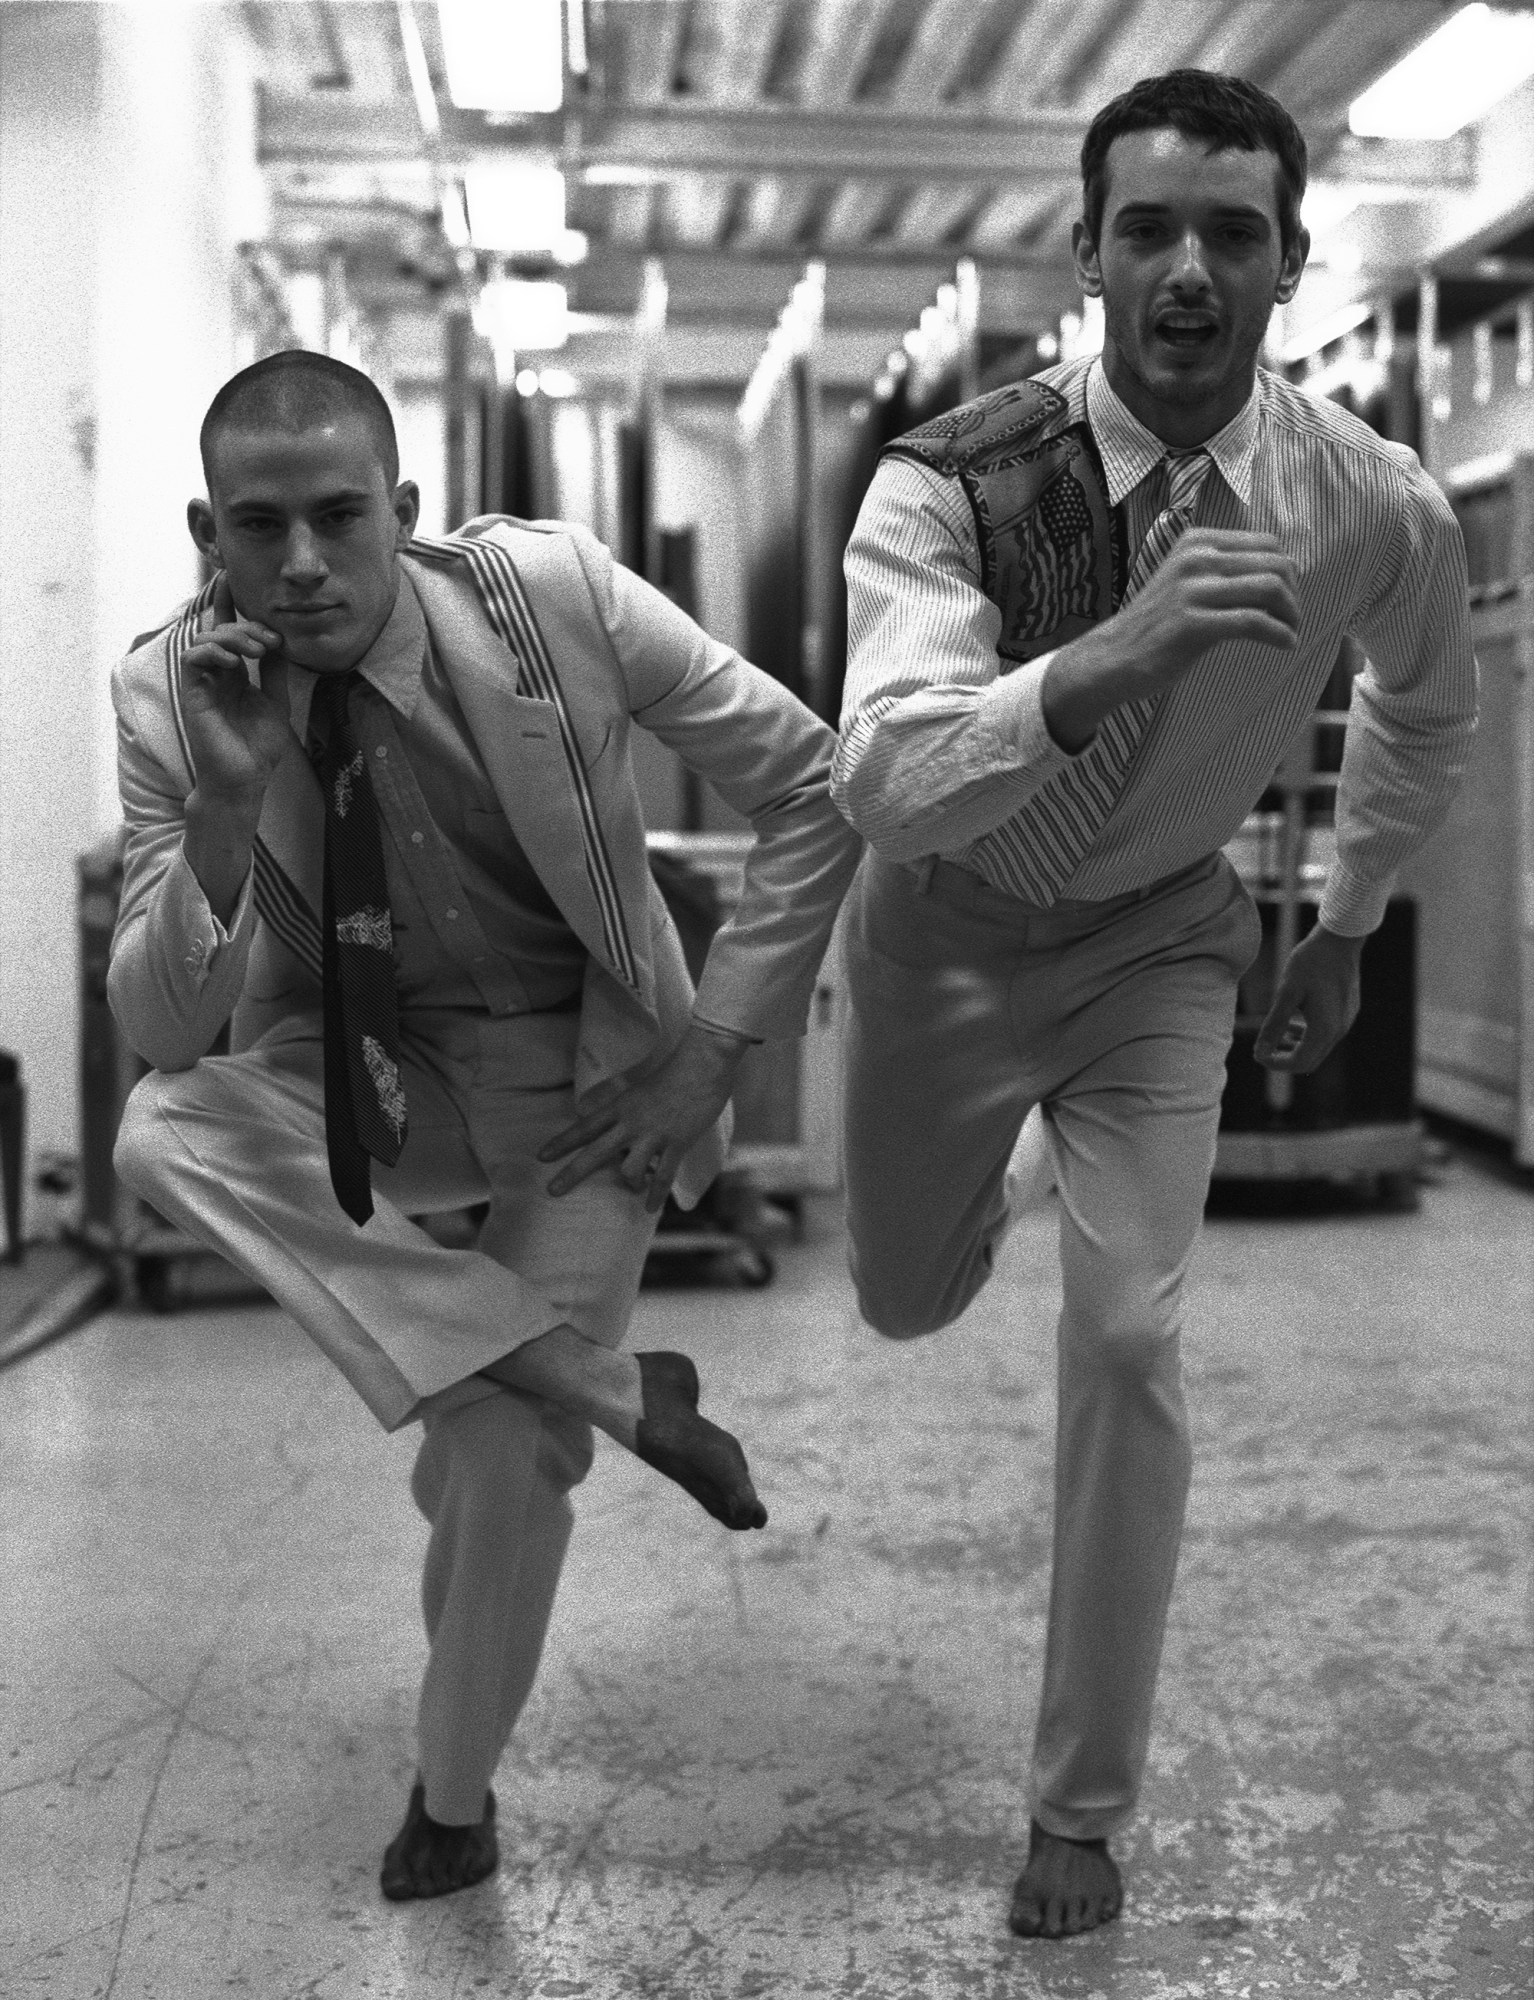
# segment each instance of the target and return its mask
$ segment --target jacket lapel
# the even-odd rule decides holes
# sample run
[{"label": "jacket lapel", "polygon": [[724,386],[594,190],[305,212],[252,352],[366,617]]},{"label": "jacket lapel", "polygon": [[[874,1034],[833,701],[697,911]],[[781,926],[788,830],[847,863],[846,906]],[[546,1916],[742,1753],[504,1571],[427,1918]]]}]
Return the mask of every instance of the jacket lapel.
[{"label": "jacket lapel", "polygon": [[436,560],[412,562],[410,571],[435,644],[512,831],[570,925],[596,959],[632,988],[638,983],[614,944],[612,916],[604,908],[591,858],[586,811],[571,769],[580,757],[557,700],[524,692],[529,678],[523,652],[489,629],[482,592],[453,543],[429,545],[457,556],[450,568],[438,568]]}]

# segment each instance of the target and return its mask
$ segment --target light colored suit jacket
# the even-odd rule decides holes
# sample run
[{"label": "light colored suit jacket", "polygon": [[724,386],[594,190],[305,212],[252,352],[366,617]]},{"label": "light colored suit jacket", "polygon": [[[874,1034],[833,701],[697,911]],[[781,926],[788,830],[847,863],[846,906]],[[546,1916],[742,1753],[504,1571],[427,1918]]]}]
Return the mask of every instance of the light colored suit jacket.
[{"label": "light colored suit jacket", "polygon": [[[441,661],[515,836],[587,951],[576,1081],[578,1091],[663,1053],[685,1030],[695,998],[676,930],[650,875],[629,743],[635,723],[656,734],[753,824],[740,903],[713,942],[695,1000],[703,1019],[766,1040],[803,1034],[814,983],[861,846],[829,798],[833,733],[777,682],[710,637],[659,594],[619,567],[589,532],[566,525],[485,517],[444,541],[418,541],[402,556]],[[230,1021],[232,1049],[246,1049],[288,1014],[317,1012],[324,809],[317,781],[296,734],[269,785],[259,823],[254,890],[226,943],[209,952],[207,903],[181,852],[186,800],[195,781],[181,715],[177,660],[188,642],[212,621],[211,587],[118,665],[112,685],[119,726],[119,781],[127,828],[123,887],[107,990],[127,1040],[160,1070],[188,1068]],[[680,1200],[695,1201],[721,1165],[729,1131],[724,1120],[690,1152],[675,1183]],[[282,668],[266,667],[262,681],[280,698]]]}]

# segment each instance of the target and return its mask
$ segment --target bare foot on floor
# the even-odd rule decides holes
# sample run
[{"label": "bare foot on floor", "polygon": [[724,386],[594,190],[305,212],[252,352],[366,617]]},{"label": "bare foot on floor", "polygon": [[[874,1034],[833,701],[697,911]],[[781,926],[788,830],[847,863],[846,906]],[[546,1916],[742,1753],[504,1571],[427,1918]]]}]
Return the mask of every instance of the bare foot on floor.
[{"label": "bare foot on floor", "polygon": [[1058,1938],[1089,1931],[1120,1915],[1123,1898],[1121,1877],[1104,1840],[1078,1841],[1052,1835],[1031,1821],[1028,1861],[1014,1888],[1009,1917],[1010,1928],[1020,1936]]},{"label": "bare foot on floor", "polygon": [[439,1896],[472,1886],[490,1875],[498,1867],[494,1793],[487,1793],[484,1817],[478,1825],[452,1826],[435,1821],[424,1810],[424,1785],[418,1780],[412,1790],[404,1823],[385,1852],[380,1877],[381,1892],[389,1900],[398,1901]]},{"label": "bare foot on floor", "polygon": [[742,1448],[733,1436],[697,1413],[699,1385],[695,1366],[685,1354],[661,1351],[636,1354],[640,1370],[644,1412],[636,1427],[634,1450],[646,1463],[677,1482],[715,1518],[731,1529],[762,1528],[768,1513],[756,1494]]}]

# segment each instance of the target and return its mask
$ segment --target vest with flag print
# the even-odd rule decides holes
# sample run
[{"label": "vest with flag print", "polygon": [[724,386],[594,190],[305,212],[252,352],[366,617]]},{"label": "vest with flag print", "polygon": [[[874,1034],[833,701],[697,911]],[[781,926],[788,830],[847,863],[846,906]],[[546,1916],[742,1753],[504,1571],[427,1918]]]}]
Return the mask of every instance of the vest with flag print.
[{"label": "vest with flag print", "polygon": [[1111,614],[1123,589],[1126,565],[1122,526],[1112,517],[1102,465],[1086,421],[1068,422],[1069,405],[1054,389],[1037,380],[1023,380],[978,397],[891,441],[880,456],[910,458],[958,481],[974,516],[980,555],[982,587],[1002,617],[998,648],[1002,672],[1067,643]]}]

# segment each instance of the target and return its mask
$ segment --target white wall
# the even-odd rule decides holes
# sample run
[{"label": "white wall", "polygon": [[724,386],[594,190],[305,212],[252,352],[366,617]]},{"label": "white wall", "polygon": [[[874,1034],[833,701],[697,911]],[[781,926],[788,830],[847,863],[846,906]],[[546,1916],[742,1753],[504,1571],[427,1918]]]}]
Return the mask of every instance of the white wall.
[{"label": "white wall", "polygon": [[90,172],[98,94],[95,9],[0,6],[0,549],[0,966],[0,1044],[22,1056],[33,1146],[74,1150],[75,970],[73,857],[96,822],[97,694],[94,636],[95,552],[91,463],[94,453],[93,264],[97,220]]},{"label": "white wall", "polygon": [[212,396],[237,365],[234,313],[236,243],[265,233],[264,201],[257,167],[253,77],[233,10],[172,2],[154,6],[112,5],[99,10],[101,99],[96,131],[97,190],[102,206],[94,291],[97,413],[96,516],[96,650],[101,748],[95,763],[97,829],[106,829],[118,819],[106,675],[130,638],[162,620],[198,583],[197,557],[185,524],[186,502],[205,489],[196,447],[201,418]]},{"label": "white wall", "polygon": [[183,522],[186,499],[201,486],[195,435],[206,402],[235,364],[232,281],[236,240],[262,232],[254,151],[254,105],[237,12],[170,1],[154,6],[0,5],[0,548],[0,1015],[0,1044],[21,1054],[28,1088],[32,1153],[77,1149],[77,1036],[74,856],[117,821],[109,668],[135,633],[160,620],[196,582],[196,559]]}]

